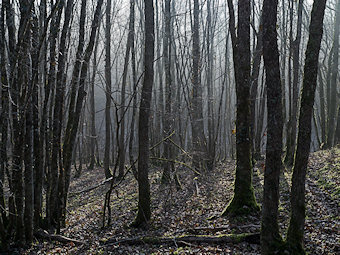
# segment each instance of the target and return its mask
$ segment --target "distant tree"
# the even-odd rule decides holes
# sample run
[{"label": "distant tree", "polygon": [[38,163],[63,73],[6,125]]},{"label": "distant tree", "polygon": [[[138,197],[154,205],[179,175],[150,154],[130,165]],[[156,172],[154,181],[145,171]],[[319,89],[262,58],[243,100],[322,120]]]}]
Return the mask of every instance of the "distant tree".
[{"label": "distant tree", "polygon": [[[165,27],[163,43],[163,55],[164,59],[165,79],[165,105],[164,128],[164,135],[169,136],[172,131],[173,127],[172,114],[172,88],[171,65],[171,5],[171,0],[164,0],[164,11]],[[164,168],[162,178],[162,183],[169,183],[170,179],[170,171],[174,163],[168,161],[164,163]],[[172,150],[170,141],[164,141],[164,157],[170,160],[172,156]]]},{"label": "distant tree", "polygon": [[291,112],[288,123],[287,128],[287,146],[285,158],[285,163],[290,167],[293,163],[294,157],[296,144],[297,122],[298,114],[300,83],[300,54],[302,31],[303,6],[304,0],[298,0],[298,13],[297,26],[296,31],[297,29],[295,40],[291,41],[291,46],[290,44],[292,54],[293,62],[293,80],[292,89],[291,108]]},{"label": "distant tree", "polygon": [[202,170],[206,169],[207,153],[207,142],[204,131],[203,110],[202,92],[201,77],[201,72],[200,39],[199,34],[200,30],[199,11],[200,8],[198,0],[194,0],[193,18],[192,35],[192,81],[193,89],[192,87],[191,118],[192,137],[193,155],[192,159],[193,161],[193,167],[198,170]]},{"label": "distant tree", "polygon": [[329,57],[333,60],[330,67],[330,96],[328,116],[328,123],[329,123],[328,127],[327,142],[326,146],[329,148],[334,145],[335,139],[335,133],[337,122],[337,94],[339,70],[338,68],[339,62],[339,47],[340,25],[340,1],[338,0],[336,3],[336,10],[334,28],[334,39],[332,55]]}]

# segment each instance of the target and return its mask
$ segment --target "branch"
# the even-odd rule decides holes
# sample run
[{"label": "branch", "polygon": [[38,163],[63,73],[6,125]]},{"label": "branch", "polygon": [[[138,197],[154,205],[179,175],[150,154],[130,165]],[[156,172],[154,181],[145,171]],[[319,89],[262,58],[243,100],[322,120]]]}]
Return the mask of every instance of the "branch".
[{"label": "branch", "polygon": [[47,231],[43,230],[38,230],[35,234],[36,237],[49,240],[56,241],[63,243],[73,243],[77,245],[82,245],[86,243],[75,239],[69,238],[61,235],[55,234],[49,234]]},{"label": "branch", "polygon": [[70,196],[68,197],[70,197],[81,194],[82,193],[88,192],[93,190],[107,183],[108,182],[109,182],[114,178],[112,177],[109,178],[104,180],[100,183],[96,185],[86,189],[84,189],[80,191],[70,193]]},{"label": "branch", "polygon": [[170,244],[174,243],[176,244],[185,243],[183,244],[190,243],[198,243],[217,244],[234,243],[247,242],[253,244],[260,244],[260,233],[246,233],[244,234],[229,234],[216,236],[200,235],[191,235],[175,237],[156,237],[148,236],[133,238],[122,239],[117,241],[115,238],[113,238],[103,242],[106,245],[115,245],[119,244],[134,245],[150,244],[154,245],[165,244]]},{"label": "branch", "polygon": [[200,175],[202,174],[187,164],[183,162],[171,159],[162,158],[154,157],[150,157],[150,159],[163,161],[175,163],[183,165],[188,168],[194,172],[199,175]]}]

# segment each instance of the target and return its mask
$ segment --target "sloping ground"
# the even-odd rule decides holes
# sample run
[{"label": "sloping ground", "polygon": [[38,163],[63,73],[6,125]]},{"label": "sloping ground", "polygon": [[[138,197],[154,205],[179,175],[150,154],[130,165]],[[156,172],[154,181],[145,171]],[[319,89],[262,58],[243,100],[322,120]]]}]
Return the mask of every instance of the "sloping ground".
[{"label": "sloping ground", "polygon": [[[214,171],[203,176],[196,177],[189,169],[177,169],[183,190],[177,191],[175,185],[167,186],[160,185],[161,171],[158,167],[151,169],[152,208],[153,212],[151,227],[147,230],[129,228],[129,224],[133,221],[137,208],[137,188],[135,179],[130,175],[120,184],[112,194],[111,202],[112,214],[112,224],[108,227],[102,228],[104,195],[107,188],[104,184],[96,189],[76,195],[72,193],[80,191],[99,184],[104,178],[102,169],[84,172],[80,179],[73,179],[71,186],[71,197],[69,200],[67,226],[61,233],[65,236],[85,241],[86,245],[78,246],[72,243],[67,245],[56,242],[48,242],[38,243],[26,253],[70,254],[260,254],[260,245],[245,243],[218,245],[179,243],[175,241],[171,244],[157,245],[143,245],[133,246],[116,244],[104,245],[103,241],[114,238],[118,241],[125,238],[133,238],[145,236],[156,236],[163,237],[186,234],[219,235],[223,234],[254,233],[259,231],[260,221],[260,214],[256,213],[247,217],[225,218],[218,217],[231,198],[233,190],[233,178],[235,166],[233,160],[218,165]],[[340,229],[339,225],[340,199],[340,149],[334,149],[330,151],[321,151],[311,155],[307,185],[307,211],[305,240],[307,251],[311,254],[340,254]],[[287,227],[289,214],[289,189],[291,172],[286,171],[281,178],[280,224],[283,236]],[[262,200],[263,170],[263,162],[259,162],[254,170],[254,184],[258,201]]]}]

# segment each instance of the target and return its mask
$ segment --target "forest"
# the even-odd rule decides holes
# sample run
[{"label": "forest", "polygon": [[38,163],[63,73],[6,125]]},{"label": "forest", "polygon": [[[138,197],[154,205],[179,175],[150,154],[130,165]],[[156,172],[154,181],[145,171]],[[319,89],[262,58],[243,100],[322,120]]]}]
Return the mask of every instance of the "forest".
[{"label": "forest", "polygon": [[339,62],[340,16],[340,0],[65,0],[0,0],[0,254],[260,254],[265,255],[340,254],[340,66]]}]

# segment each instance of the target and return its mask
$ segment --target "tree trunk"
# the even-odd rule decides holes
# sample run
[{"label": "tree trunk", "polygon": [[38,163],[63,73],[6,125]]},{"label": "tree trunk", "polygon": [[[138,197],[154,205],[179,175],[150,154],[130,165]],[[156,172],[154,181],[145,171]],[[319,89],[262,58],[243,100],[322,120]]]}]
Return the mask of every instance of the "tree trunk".
[{"label": "tree trunk", "polygon": [[293,172],[291,194],[291,214],[287,237],[287,243],[294,254],[304,254],[303,242],[305,215],[305,183],[308,160],[310,150],[311,134],[311,125],[313,108],[315,92],[317,80],[318,66],[320,46],[323,32],[323,22],[326,3],[327,0],[314,1],[311,17],[311,21],[309,29],[309,38],[306,51],[303,86],[302,91],[298,130],[298,136],[296,152],[294,163]]},{"label": "tree trunk", "polygon": [[278,246],[282,240],[280,236],[278,222],[279,187],[279,180],[282,161],[281,162],[282,148],[282,131],[283,127],[282,114],[282,95],[281,88],[279,54],[277,40],[277,33],[276,29],[277,21],[277,12],[278,0],[265,0],[263,6],[263,54],[266,73],[267,103],[268,121],[267,136],[266,159],[264,175],[264,185],[262,211],[261,240],[261,254],[266,255],[276,254]]},{"label": "tree trunk", "polygon": [[302,22],[303,0],[299,0],[298,7],[297,33],[296,37],[291,46],[292,47],[293,63],[293,82],[292,86],[293,86],[291,102],[291,106],[292,106],[289,123],[290,123],[290,131],[287,135],[287,139],[290,141],[287,143],[287,148],[285,160],[285,163],[290,166],[292,165],[294,158],[295,149],[296,143],[296,136],[298,112],[299,100],[299,74],[300,66],[299,68],[300,62],[299,60],[300,56],[300,49]]},{"label": "tree trunk", "polygon": [[[55,79],[55,68],[57,61],[57,59],[55,58],[51,60],[50,76],[49,82],[51,82],[50,86],[53,86],[52,89],[54,88],[56,82],[55,98],[50,100],[54,103],[53,123],[52,138],[52,142],[51,167],[49,173],[48,179],[49,183],[48,198],[49,203],[47,207],[48,213],[48,222],[50,227],[57,227],[58,221],[58,176],[58,171],[62,171],[61,166],[61,162],[59,162],[59,158],[61,147],[61,129],[63,117],[63,93],[64,95],[63,86],[64,86],[63,81],[65,61],[66,37],[66,32],[63,27],[63,32],[64,36],[60,43],[60,52],[63,53],[58,56],[58,63],[57,82]],[[65,4],[65,0],[59,1],[58,12],[53,25],[51,23],[53,36],[51,38],[53,44],[54,52],[50,54],[55,57],[56,42],[57,43],[59,27],[61,20],[62,12]]]},{"label": "tree trunk", "polygon": [[134,19],[131,19],[131,15],[130,13],[129,24],[129,29],[126,47],[123,75],[121,93],[121,99],[120,120],[120,127],[119,148],[119,169],[118,174],[119,172],[118,179],[119,179],[123,178],[124,174],[125,162],[126,153],[125,138],[125,117],[127,110],[125,109],[127,109],[125,105],[125,99],[126,81],[128,69],[129,59],[132,44],[134,29]]},{"label": "tree trunk", "polygon": [[106,178],[110,178],[112,175],[110,169],[110,159],[111,125],[111,68],[111,47],[110,49],[111,41],[111,0],[108,0],[106,8],[106,19],[105,38],[106,42],[105,49],[105,85],[106,83],[105,92],[106,97],[105,118],[105,137],[104,158],[104,170]]},{"label": "tree trunk", "polygon": [[141,96],[139,119],[139,151],[138,174],[138,213],[133,225],[137,227],[144,226],[147,224],[151,217],[150,198],[150,186],[148,177],[149,157],[149,128],[150,108],[152,96],[152,91],[154,79],[154,36],[154,9],[152,0],[144,0],[145,7],[144,11],[145,19],[145,34],[144,57],[144,78]]},{"label": "tree trunk", "polygon": [[202,170],[206,170],[207,152],[206,144],[207,144],[206,138],[204,132],[203,109],[202,94],[201,77],[200,73],[201,65],[200,51],[199,28],[200,30],[199,21],[199,9],[200,9],[198,0],[194,0],[194,14],[192,37],[192,83],[193,87],[191,107],[191,121],[192,135],[193,157],[192,156],[193,163],[193,167],[198,171]]},{"label": "tree trunk", "polygon": [[236,38],[234,10],[232,1],[228,0],[230,20],[229,22],[232,41],[234,66],[235,73],[237,105],[236,128],[236,177],[234,187],[234,196],[232,200],[221,215],[232,214],[246,214],[259,208],[256,202],[252,182],[251,146],[250,135],[250,105],[249,100],[250,96],[250,73],[251,69],[250,56],[250,1],[242,0],[238,1],[238,34]]},{"label": "tree trunk", "polygon": [[334,40],[332,60],[332,65],[330,68],[331,72],[330,83],[330,104],[328,116],[329,125],[328,128],[327,145],[328,149],[334,145],[334,138],[336,126],[337,114],[337,81],[338,77],[339,51],[339,46],[340,24],[340,0],[338,0],[336,4],[336,15],[334,29]]},{"label": "tree trunk", "polygon": [[[171,25],[171,0],[166,0],[164,4],[164,11],[165,27],[163,45],[163,51],[165,74],[165,102],[164,131],[163,133],[165,137],[169,136],[171,133],[173,128],[172,117],[172,89],[171,68],[170,70],[171,64],[171,33],[170,29]],[[170,174],[171,168],[173,164],[169,161],[164,163],[164,167],[161,182],[165,184],[170,182]],[[171,159],[172,153],[170,141],[166,140],[164,143],[164,158]]]},{"label": "tree trunk", "polygon": [[85,82],[87,75],[89,62],[94,48],[96,35],[100,23],[101,9],[104,0],[98,0],[94,15],[92,22],[89,42],[84,53],[84,56],[82,60],[82,64],[79,81],[78,94],[74,110],[73,107],[69,109],[68,121],[66,129],[63,150],[63,165],[65,173],[64,188],[63,195],[61,199],[63,199],[62,218],[62,222],[65,223],[66,209],[66,205],[71,173],[72,155],[76,138],[77,131],[79,126],[79,121],[82,110],[84,99],[86,95],[85,86]]}]

